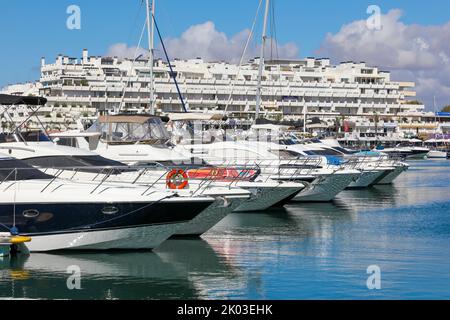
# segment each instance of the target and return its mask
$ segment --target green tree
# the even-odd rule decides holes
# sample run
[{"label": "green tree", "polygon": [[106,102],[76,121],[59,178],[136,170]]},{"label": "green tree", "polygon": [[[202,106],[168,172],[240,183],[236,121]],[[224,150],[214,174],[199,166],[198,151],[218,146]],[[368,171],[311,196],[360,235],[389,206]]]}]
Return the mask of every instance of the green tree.
[{"label": "green tree", "polygon": [[424,104],[420,101],[416,100],[412,101],[407,101],[407,104],[412,105],[422,105]]},{"label": "green tree", "polygon": [[448,105],[442,108],[442,112],[450,112],[450,105]]}]

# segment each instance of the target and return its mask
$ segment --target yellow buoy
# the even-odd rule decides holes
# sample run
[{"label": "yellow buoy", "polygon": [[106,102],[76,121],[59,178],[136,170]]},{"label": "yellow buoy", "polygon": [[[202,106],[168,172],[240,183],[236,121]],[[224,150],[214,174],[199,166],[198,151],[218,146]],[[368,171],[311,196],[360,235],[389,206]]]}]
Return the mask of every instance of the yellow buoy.
[{"label": "yellow buoy", "polygon": [[16,244],[21,244],[29,242],[31,242],[32,239],[30,237],[14,236],[10,238],[10,243],[13,244],[18,245]]}]

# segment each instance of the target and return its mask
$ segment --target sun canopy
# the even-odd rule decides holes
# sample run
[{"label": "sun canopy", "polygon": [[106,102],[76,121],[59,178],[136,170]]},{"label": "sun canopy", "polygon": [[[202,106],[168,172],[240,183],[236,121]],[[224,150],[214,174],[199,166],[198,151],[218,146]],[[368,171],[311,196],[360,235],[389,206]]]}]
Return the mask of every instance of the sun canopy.
[{"label": "sun canopy", "polygon": [[50,137],[55,138],[77,138],[81,137],[82,138],[86,138],[97,137],[101,135],[101,133],[97,132],[89,132],[71,131],[67,131],[65,132],[54,132],[49,134]]},{"label": "sun canopy", "polygon": [[143,124],[152,119],[156,118],[152,116],[140,115],[109,115],[107,116],[100,116],[97,120],[101,123],[130,123]]},{"label": "sun canopy", "polygon": [[256,124],[251,127],[252,129],[257,130],[276,131],[286,131],[290,129],[292,127],[287,126],[270,124]]},{"label": "sun canopy", "polygon": [[44,97],[23,96],[19,96],[0,94],[0,105],[44,105],[47,103],[47,99],[43,98]]},{"label": "sun canopy", "polygon": [[172,121],[221,121],[224,119],[224,115],[220,114],[204,113],[173,113],[168,115],[169,119]]}]

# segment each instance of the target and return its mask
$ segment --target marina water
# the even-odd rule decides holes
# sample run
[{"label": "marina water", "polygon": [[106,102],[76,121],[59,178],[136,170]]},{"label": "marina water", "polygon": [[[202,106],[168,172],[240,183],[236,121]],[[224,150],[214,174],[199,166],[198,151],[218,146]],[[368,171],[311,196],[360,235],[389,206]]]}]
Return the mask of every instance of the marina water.
[{"label": "marina water", "polygon": [[[35,299],[450,299],[450,198],[450,161],[419,161],[410,163],[412,168],[397,180],[393,186],[377,186],[371,189],[346,191],[340,194],[334,203],[291,204],[282,209],[276,209],[263,213],[232,214],[205,236],[204,240],[170,240],[153,253],[133,252],[34,254],[28,257],[0,258],[0,299]],[[370,276],[366,271],[372,265],[380,268],[381,290],[368,290],[367,281]]]}]

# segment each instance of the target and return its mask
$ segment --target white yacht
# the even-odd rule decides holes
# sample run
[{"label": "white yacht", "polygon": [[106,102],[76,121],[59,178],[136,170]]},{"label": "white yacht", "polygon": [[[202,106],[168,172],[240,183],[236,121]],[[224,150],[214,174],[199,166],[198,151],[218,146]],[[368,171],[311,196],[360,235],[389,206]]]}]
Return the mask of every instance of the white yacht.
[{"label": "white yacht", "polygon": [[[119,162],[107,159],[92,152],[76,148],[56,145],[40,132],[24,132],[19,135],[0,135],[0,140],[7,141],[0,144],[0,149],[49,174],[73,181],[80,181],[115,184],[119,185],[123,184],[130,185],[147,186],[164,191],[168,189],[166,177],[170,169],[163,166],[147,167],[129,167]],[[233,186],[233,181],[219,185],[213,185],[214,180],[201,182],[189,180],[190,185],[185,189],[176,189],[177,193],[186,196],[200,196],[215,197],[215,202],[177,232],[177,235],[199,236],[205,233],[230,213],[250,198],[251,193],[243,189]]]},{"label": "white yacht", "polygon": [[411,143],[402,143],[392,147],[386,147],[388,148],[380,147],[375,150],[386,154],[394,158],[409,159],[422,160],[428,156],[430,149],[426,147],[409,145]]},{"label": "white yacht", "polygon": [[395,159],[384,153],[376,151],[351,151],[341,146],[337,140],[331,139],[323,139],[321,143],[334,150],[340,153],[344,159],[348,159],[351,161],[362,162],[374,166],[378,169],[385,170],[384,174],[372,183],[372,185],[383,185],[392,184],[396,178],[398,178],[401,174],[409,169],[409,165],[399,159]]},{"label": "white yacht", "polygon": [[427,154],[427,158],[430,159],[447,159],[448,155],[449,154],[445,151],[442,151],[437,149],[435,150],[429,150],[431,151]]},{"label": "white yacht", "polygon": [[447,159],[448,157],[450,148],[449,147],[450,142],[448,139],[440,138],[436,135],[436,138],[430,139],[426,141],[425,140],[425,145],[430,148],[430,151],[427,156],[428,159]]},{"label": "white yacht", "polygon": [[[102,116],[85,132],[78,131],[54,134],[52,136],[58,144],[74,146],[94,152],[110,159],[131,165],[153,165],[157,164],[173,168],[183,168],[187,173],[202,169],[214,171],[214,168],[223,168],[238,172],[238,176],[228,177],[221,179],[214,179],[214,175],[206,178],[210,185],[224,187],[231,186],[251,191],[251,197],[235,209],[235,211],[263,211],[290,198],[305,188],[305,184],[293,183],[282,183],[259,177],[257,181],[253,179],[240,179],[243,172],[244,176],[250,172],[254,172],[255,166],[244,165],[237,169],[227,162],[216,163],[212,166],[199,157],[185,150],[175,148],[170,142],[170,137],[160,117],[133,115],[113,115],[111,116]],[[197,184],[201,185],[205,183],[205,177],[197,180]],[[195,177],[189,181],[196,181]]]},{"label": "white yacht", "polygon": [[[205,115],[170,114],[172,136],[173,142],[178,144],[178,148],[182,148],[212,163],[226,161],[242,165],[258,165],[261,169],[263,174],[277,181],[293,181],[305,183],[309,186],[292,199],[298,201],[324,202],[331,201],[338,194],[356,181],[361,181],[361,171],[339,165],[330,164],[326,157],[312,153],[308,154],[299,150],[300,146],[295,146],[296,142],[285,143],[285,140],[280,140],[279,132],[280,126],[267,125],[254,125],[250,131],[233,130],[225,134],[219,130],[205,130],[204,126],[215,127]],[[186,132],[186,119],[202,121],[199,125],[197,132]]]},{"label": "white yacht", "polygon": [[347,187],[350,188],[366,188],[375,184],[396,169],[385,161],[380,154],[378,158],[374,157],[359,156],[351,153],[345,153],[343,149],[334,149],[337,147],[332,147],[325,144],[318,140],[307,140],[305,141],[290,145],[289,148],[298,152],[313,155],[320,155],[325,156],[328,162],[342,165],[347,168],[352,168],[360,171],[360,176]]},{"label": "white yacht", "polygon": [[31,242],[27,243],[20,250],[28,252],[42,252],[62,250],[97,250],[120,249],[154,249],[194,218],[213,203],[214,199],[210,197],[186,197],[172,191],[165,191],[152,188],[110,185],[105,183],[79,183],[61,179],[44,173],[10,156],[0,155],[0,225],[3,231],[31,238]]},{"label": "white yacht", "polygon": [[[365,154],[356,154],[356,152],[351,152],[341,147],[336,140],[328,140],[326,143],[317,139],[300,139],[293,133],[288,130],[291,128],[277,125],[256,125],[250,129],[261,137],[264,133],[269,136],[269,140],[274,141],[288,151],[294,156],[301,157],[321,157],[325,166],[329,168],[343,168],[349,170],[355,170],[359,171],[359,176],[350,183],[347,188],[365,188],[376,184],[384,178],[396,171],[396,161],[388,161],[386,156],[379,153],[374,153],[369,157]],[[406,164],[400,164],[401,169],[399,174],[404,171]]]},{"label": "white yacht", "polygon": [[179,143],[177,148],[181,150],[186,150],[199,157],[211,163],[220,163],[227,162],[235,165],[252,166],[256,165],[261,168],[261,177],[269,178],[274,181],[281,181],[285,183],[290,183],[294,182],[298,183],[307,184],[307,188],[292,196],[290,200],[301,201],[315,201],[320,202],[331,201],[335,196],[346,188],[353,181],[361,174],[355,170],[346,170],[340,167],[330,168],[324,165],[324,159],[321,157],[309,157],[300,159],[278,144],[266,142],[248,141],[229,141],[208,143],[192,144],[179,139],[181,136],[175,136]]}]

